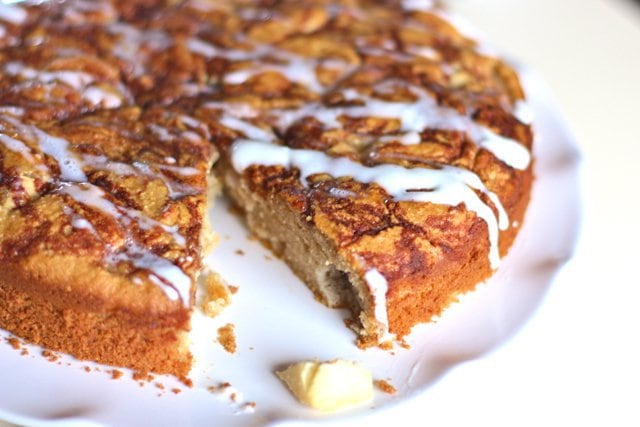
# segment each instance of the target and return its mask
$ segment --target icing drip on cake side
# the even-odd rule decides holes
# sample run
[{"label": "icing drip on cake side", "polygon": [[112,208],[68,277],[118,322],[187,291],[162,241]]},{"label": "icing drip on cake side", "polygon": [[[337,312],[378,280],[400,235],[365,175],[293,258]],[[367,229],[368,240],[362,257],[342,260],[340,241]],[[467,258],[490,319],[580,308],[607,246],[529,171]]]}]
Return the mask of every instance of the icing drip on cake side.
[{"label": "icing drip on cake side", "polygon": [[388,284],[386,278],[375,268],[365,272],[364,278],[372,296],[374,308],[374,316],[382,328],[382,333],[379,340],[381,343],[393,339],[392,335],[389,332],[389,326],[386,303],[386,294],[388,290]]}]

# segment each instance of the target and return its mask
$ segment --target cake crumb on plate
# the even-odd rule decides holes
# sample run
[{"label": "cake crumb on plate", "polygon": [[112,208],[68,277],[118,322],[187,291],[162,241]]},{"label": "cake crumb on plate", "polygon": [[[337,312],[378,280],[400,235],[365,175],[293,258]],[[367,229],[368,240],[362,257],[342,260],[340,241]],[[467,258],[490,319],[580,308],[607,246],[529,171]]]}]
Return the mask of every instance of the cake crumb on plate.
[{"label": "cake crumb on plate", "polygon": [[236,340],[234,331],[235,327],[232,323],[229,323],[219,328],[218,329],[218,335],[217,340],[223,347],[227,352],[232,354],[236,352],[237,348]]}]

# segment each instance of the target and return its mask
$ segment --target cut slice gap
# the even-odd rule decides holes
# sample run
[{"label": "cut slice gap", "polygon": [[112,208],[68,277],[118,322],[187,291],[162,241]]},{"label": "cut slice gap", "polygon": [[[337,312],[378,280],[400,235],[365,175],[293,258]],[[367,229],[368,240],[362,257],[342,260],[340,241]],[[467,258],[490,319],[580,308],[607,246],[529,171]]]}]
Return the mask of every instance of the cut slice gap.
[{"label": "cut slice gap", "polygon": [[382,325],[374,320],[374,305],[366,281],[361,278],[362,272],[354,271],[337,253],[333,246],[312,224],[306,223],[303,216],[289,208],[285,202],[277,197],[263,197],[257,193],[249,190],[243,180],[230,168],[218,165],[217,173],[224,182],[226,192],[232,201],[244,211],[244,219],[249,230],[266,246],[286,263],[313,293],[316,299],[328,307],[348,309],[353,316],[347,322],[356,333],[360,342],[376,342],[385,334],[387,325]]}]

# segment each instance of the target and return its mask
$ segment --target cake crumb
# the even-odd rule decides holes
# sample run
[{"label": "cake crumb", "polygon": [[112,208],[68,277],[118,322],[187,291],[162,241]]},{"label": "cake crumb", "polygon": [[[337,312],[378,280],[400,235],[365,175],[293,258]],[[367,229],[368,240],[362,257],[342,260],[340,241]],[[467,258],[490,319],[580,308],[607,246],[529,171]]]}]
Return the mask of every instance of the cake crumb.
[{"label": "cake crumb", "polygon": [[172,393],[176,394],[176,395],[181,393],[182,391],[181,389],[177,388],[172,388],[171,391]]},{"label": "cake crumb", "polygon": [[228,285],[229,291],[230,289],[231,294],[235,294],[234,295],[238,292],[239,288],[238,286],[230,285]]},{"label": "cake crumb", "polygon": [[212,393],[219,393],[232,386],[229,382],[223,382],[215,386],[211,386],[207,387],[207,390]]},{"label": "cake crumb", "polygon": [[154,384],[156,388],[161,389],[159,390],[164,390],[165,388],[165,387],[162,383],[156,382]]},{"label": "cake crumb", "polygon": [[223,347],[226,351],[232,354],[236,352],[237,348],[236,340],[234,331],[235,327],[232,323],[229,323],[224,326],[218,328],[218,335],[217,340]]},{"label": "cake crumb", "polygon": [[84,369],[84,371],[88,373],[91,372],[91,368],[89,366],[85,366]]},{"label": "cake crumb", "polygon": [[111,370],[111,379],[116,380],[122,377],[123,375],[124,374],[120,371],[116,369],[112,369],[114,370]]},{"label": "cake crumb", "polygon": [[387,351],[393,350],[393,343],[390,341],[384,341],[386,342],[382,342],[379,344],[379,348],[380,348]]},{"label": "cake crumb", "polygon": [[45,349],[45,350],[42,351],[42,356],[46,358],[49,362],[57,362],[60,357],[60,356],[53,352]]},{"label": "cake crumb", "polygon": [[392,395],[396,393],[397,392],[396,388],[392,385],[386,380],[381,379],[379,380],[374,380],[374,385],[379,389],[385,393]]},{"label": "cake crumb", "polygon": [[140,372],[134,372],[132,375],[133,380],[138,381],[139,381],[141,386],[143,386],[145,382],[147,383],[153,381],[155,377],[152,375],[148,373]]},{"label": "cake crumb", "polygon": [[236,251],[235,249],[235,254],[236,254],[240,256],[246,255],[245,254],[245,252],[243,250],[239,249],[237,249]]},{"label": "cake crumb", "polygon": [[251,401],[241,405],[239,412],[241,413],[245,413],[249,414],[254,413],[257,406],[256,402]]},{"label": "cake crumb", "polygon": [[255,412],[256,403],[252,401],[246,402],[242,393],[231,385],[229,382],[223,382],[206,388],[210,393],[215,395],[219,398],[228,401],[226,402],[236,409],[235,414],[241,414],[251,413]]},{"label": "cake crumb", "polygon": [[230,288],[222,279],[218,274],[208,271],[202,277],[205,293],[202,302],[200,306],[205,315],[212,317],[216,316],[225,308],[230,304],[232,292]]},{"label": "cake crumb", "polygon": [[29,352],[27,348],[25,347],[24,346],[21,350],[20,354],[23,356],[25,356],[29,355]]},{"label": "cake crumb", "polygon": [[21,345],[21,343],[17,338],[13,337],[8,337],[10,338],[5,338],[6,342],[15,350],[18,350],[22,348]]}]

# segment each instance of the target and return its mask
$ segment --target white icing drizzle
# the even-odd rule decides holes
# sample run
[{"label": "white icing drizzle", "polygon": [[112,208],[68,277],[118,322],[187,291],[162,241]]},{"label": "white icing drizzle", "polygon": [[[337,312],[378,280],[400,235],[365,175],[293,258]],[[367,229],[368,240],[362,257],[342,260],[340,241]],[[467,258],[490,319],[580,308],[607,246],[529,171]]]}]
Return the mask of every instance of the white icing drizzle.
[{"label": "white icing drizzle", "polygon": [[70,196],[79,203],[97,209],[115,219],[119,219],[122,215],[118,207],[104,197],[105,195],[104,191],[100,188],[92,184],[86,183],[80,184],[66,184],[62,185],[59,191],[62,194],[66,194]]},{"label": "white icing drizzle", "polygon": [[34,69],[16,61],[5,64],[5,71],[8,75],[19,76],[25,79],[38,81],[42,83],[49,83],[57,81],[64,83],[77,90],[81,90],[82,89],[94,81],[94,77],[87,73],[79,71],[71,71],[65,70],[49,72],[50,71],[42,71]]},{"label": "white icing drizzle", "polygon": [[0,24],[0,38],[6,37],[7,31],[5,26]]},{"label": "white icing drizzle", "polygon": [[[399,62],[407,61],[414,57],[395,48],[390,49],[370,46],[363,41],[362,44],[364,44],[358,48],[359,53],[371,57],[384,57],[393,59]],[[355,42],[358,43],[358,40]]]},{"label": "white icing drizzle", "polygon": [[108,1],[84,0],[74,0],[66,3],[65,12],[69,13],[70,12],[80,14],[88,12],[98,12],[112,18],[115,17],[117,13],[113,5]]},{"label": "white icing drizzle", "polygon": [[203,83],[191,82],[183,82],[179,85],[182,96],[196,96],[208,93],[214,93],[213,86],[209,86]]},{"label": "white icing drizzle", "polygon": [[95,106],[99,105],[105,108],[116,108],[121,106],[122,102],[122,98],[119,96],[113,93],[96,86],[91,86],[84,91],[82,95],[89,103]]},{"label": "white icing drizzle", "polygon": [[[530,154],[527,148],[515,140],[501,136],[490,130],[476,123],[468,116],[460,114],[454,109],[438,105],[437,101],[421,88],[404,83],[403,85],[411,90],[418,99],[414,102],[392,102],[359,94],[359,98],[366,103],[362,105],[335,107],[327,107],[319,103],[313,103],[296,110],[282,110],[278,116],[278,125],[282,131],[303,117],[311,116],[323,123],[327,128],[340,128],[339,116],[356,117],[379,117],[399,120],[401,124],[401,130],[410,133],[419,133],[428,128],[444,130],[453,130],[465,132],[480,146],[492,152],[496,157],[510,166],[519,169],[526,169],[530,161]],[[399,140],[405,144],[411,141],[420,141],[413,134]],[[383,90],[388,88],[394,82],[390,80],[381,84],[376,88]],[[346,95],[350,99],[354,99],[354,91],[349,91]]]},{"label": "white icing drizzle", "polygon": [[[197,194],[199,192],[190,185],[167,178],[163,173],[159,173],[153,170],[151,166],[145,163],[139,162],[134,162],[133,165],[138,174],[143,174],[152,178],[156,178],[162,180],[169,192],[169,197],[173,200],[185,196]],[[198,173],[197,168],[187,167],[170,166],[161,164],[156,164],[155,166],[162,170],[167,170],[183,176],[192,176]]]},{"label": "white icing drizzle", "polygon": [[388,290],[388,283],[386,279],[377,269],[374,268],[367,271],[364,276],[365,281],[373,298],[374,312],[374,317],[378,322],[382,328],[382,333],[379,339],[380,342],[388,341],[393,338],[389,333],[389,327],[386,300],[386,294]]},{"label": "white icing drizzle", "polygon": [[35,163],[31,150],[28,146],[21,141],[4,134],[0,132],[0,142],[9,150],[19,154],[26,160],[31,163]]},{"label": "white icing drizzle", "polygon": [[151,271],[153,273],[148,277],[153,283],[160,287],[171,300],[176,300],[180,299],[185,305],[189,305],[191,281],[189,277],[177,266],[164,258],[156,256],[145,250],[141,251],[139,256],[136,256],[136,252],[130,249],[127,257],[136,267]]},{"label": "white icing drizzle", "polygon": [[516,169],[523,170],[528,167],[531,159],[530,152],[522,145],[509,138],[497,134],[483,127],[480,131],[483,136],[482,143],[481,142],[482,147],[492,152],[500,159],[508,165]]},{"label": "white icing drizzle", "polygon": [[204,58],[220,57],[225,58],[230,60],[241,61],[255,60],[276,51],[273,47],[265,45],[254,47],[254,49],[249,51],[236,49],[230,49],[217,47],[199,38],[192,37],[186,41],[186,46],[191,52],[206,57]]},{"label": "white icing drizzle", "polygon": [[203,103],[203,107],[212,109],[221,110],[227,115],[237,119],[253,118],[259,116],[259,111],[250,105],[245,103],[235,102],[222,103],[220,102],[212,102]]},{"label": "white icing drizzle", "polygon": [[149,230],[158,227],[162,229],[169,234],[177,245],[183,246],[187,243],[185,237],[180,234],[177,226],[169,226],[153,219],[141,212],[134,209],[118,206],[106,199],[104,191],[95,185],[89,183],[85,183],[81,185],[63,185],[61,192],[70,195],[77,201],[82,204],[96,208],[128,226],[130,226],[133,220],[141,230]]},{"label": "white icing drizzle", "polygon": [[166,127],[158,125],[154,123],[149,126],[149,129],[162,141],[167,142],[172,141],[176,138]]},{"label": "white icing drizzle", "polygon": [[405,48],[406,52],[411,54],[433,60],[438,60],[442,57],[439,52],[433,48],[428,46],[416,46],[410,45]]},{"label": "white icing drizzle", "polygon": [[409,11],[423,11],[432,9],[435,5],[433,0],[402,0],[402,6],[404,10]]},{"label": "white icing drizzle", "polygon": [[412,145],[417,144],[421,142],[421,138],[418,132],[408,132],[401,135],[386,135],[379,138],[378,141],[383,142],[399,142],[405,145]]},{"label": "white icing drizzle", "polygon": [[75,229],[81,230],[85,229],[90,231],[94,235],[98,236],[97,232],[93,226],[89,221],[77,214],[68,206],[63,206],[63,211],[65,215],[71,219],[71,226]]},{"label": "white icing drizzle", "polygon": [[218,10],[220,6],[214,2],[207,0],[188,0],[185,4],[197,10],[205,12],[209,12],[213,10]]},{"label": "white icing drizzle", "polygon": [[[208,126],[201,121],[189,115],[182,114],[178,116],[178,118],[182,124],[186,125],[187,127],[198,132],[186,131],[182,132],[182,136],[190,139],[195,142],[200,142],[203,138],[210,141],[211,137],[210,132]],[[201,137],[200,132],[202,135]]]},{"label": "white icing drizzle", "polygon": [[53,136],[45,132],[34,126],[24,124],[13,117],[4,115],[2,118],[13,125],[17,130],[38,145],[40,151],[54,158],[60,169],[60,178],[65,181],[74,182],[82,182],[88,180],[83,171],[83,165],[81,160],[74,153],[69,150],[69,142],[65,139]]},{"label": "white icing drizzle", "polygon": [[182,176],[193,176],[199,173],[198,169],[194,167],[186,167],[174,166],[159,164],[158,166],[160,169],[167,170]]},{"label": "white icing drizzle", "polygon": [[530,125],[534,122],[534,115],[533,111],[527,102],[522,100],[519,100],[515,102],[513,114],[519,121],[525,124]]},{"label": "white icing drizzle", "polygon": [[196,37],[191,37],[186,42],[186,47],[193,53],[195,53],[207,58],[215,57],[220,55],[220,50],[214,46]]},{"label": "white icing drizzle", "polygon": [[[161,288],[170,299],[175,300],[180,299],[185,305],[189,305],[191,284],[191,279],[179,267],[168,260],[155,254],[148,249],[142,247],[129,237],[123,252],[114,253],[107,255],[107,261],[115,264],[121,261],[129,262],[136,267],[149,271],[149,279]],[[154,220],[136,210],[116,205],[107,199],[104,191],[95,185],[88,183],[80,184],[63,184],[58,191],[71,197],[79,203],[99,210],[123,225],[125,230],[134,222],[142,229],[149,229],[155,227],[160,227],[171,234],[175,242],[179,245],[185,245],[185,239],[178,231],[176,226],[171,227]]]},{"label": "white icing drizzle", "polygon": [[[193,117],[186,115],[179,115],[178,118],[182,124],[186,126],[190,130],[179,130],[177,133],[175,129],[171,129],[157,124],[150,124],[149,128],[161,141],[168,142],[174,141],[178,138],[183,138],[189,141],[196,143],[211,139],[210,131],[204,123]],[[192,173],[186,170],[185,170],[185,176]]]},{"label": "white icing drizzle", "polygon": [[[196,189],[189,185],[170,179],[160,172],[154,170],[152,166],[142,162],[124,163],[114,161],[104,156],[98,156],[84,155],[82,158],[86,165],[94,169],[108,171],[121,176],[129,176],[144,175],[154,179],[158,179],[162,180],[169,192],[169,197],[173,200],[188,195],[192,195],[198,192]],[[192,176],[198,173],[197,168],[172,166],[160,164],[155,164],[154,166],[162,170],[167,170],[183,176]]]},{"label": "white icing drizzle", "polygon": [[328,191],[331,196],[337,198],[346,198],[358,196],[355,192],[348,190],[340,188],[333,187],[328,190]]},{"label": "white icing drizzle", "polygon": [[44,85],[48,85],[56,82],[63,83],[80,92],[83,98],[93,106],[100,106],[104,108],[116,108],[122,105],[123,98],[132,98],[125,86],[119,85],[119,90],[121,94],[112,93],[98,86],[92,85],[95,81],[95,77],[85,72],[64,70],[56,71],[47,71],[37,70],[16,61],[5,64],[4,69],[7,74],[13,76],[18,76],[26,80],[36,81]]},{"label": "white icing drizzle", "polygon": [[274,64],[262,63],[250,67],[226,74],[224,77],[224,82],[230,84],[242,84],[250,78],[256,75],[269,71],[277,72],[286,77],[289,81],[298,83],[303,85],[315,92],[323,92],[323,86],[318,80],[316,73],[317,62],[306,60],[294,55],[288,54],[280,50],[273,50],[288,63],[284,64]]},{"label": "white icing drizzle", "polygon": [[68,147],[69,143],[66,139],[55,137],[44,132],[35,127],[31,127],[37,138],[38,144],[43,153],[47,154],[53,157],[59,165],[60,171],[60,178],[65,181],[72,182],[83,182],[88,180],[83,171],[82,163],[75,154],[70,151]]},{"label": "white icing drizzle", "polygon": [[159,30],[141,30],[129,24],[118,22],[107,25],[106,28],[110,33],[120,37],[115,44],[113,51],[116,56],[126,61],[131,65],[134,76],[139,77],[145,73],[144,63],[148,57],[148,53],[143,49],[143,46],[155,51],[160,51],[169,47],[172,43],[171,39],[166,32]]},{"label": "white icing drizzle", "polygon": [[[496,268],[499,262],[498,237],[499,229],[507,229],[509,221],[506,212],[495,194],[489,191],[475,174],[467,170],[451,166],[443,166],[439,169],[414,168],[410,169],[390,164],[367,167],[344,157],[334,158],[320,151],[299,149],[294,149],[265,142],[249,140],[238,140],[232,146],[232,164],[239,173],[251,165],[280,166],[299,169],[301,181],[305,183],[306,178],[314,174],[325,173],[335,177],[351,176],[356,181],[367,183],[375,183],[379,185],[396,200],[426,202],[455,206],[464,203],[467,209],[475,213],[487,223],[490,245],[489,259],[492,267]],[[479,198],[474,189],[486,194],[494,204],[499,213],[497,219],[492,209]]]},{"label": "white icing drizzle", "polygon": [[83,218],[73,218],[71,224],[74,228],[79,229],[87,229],[95,233],[95,230],[93,226],[90,222]]},{"label": "white icing drizzle", "polygon": [[11,23],[15,25],[19,25],[24,23],[27,19],[28,15],[26,10],[16,5],[12,4],[7,4],[0,2],[0,20]]},{"label": "white icing drizzle", "polygon": [[243,133],[247,138],[257,140],[269,141],[274,139],[274,136],[272,132],[263,129],[251,124],[246,121],[239,119],[229,115],[222,115],[224,116],[218,121],[224,126]]},{"label": "white icing drizzle", "polygon": [[[289,81],[301,84],[316,92],[321,92],[323,88],[316,75],[316,69],[321,61],[302,58],[287,51],[268,45],[258,45],[249,51],[234,49],[219,48],[198,38],[191,38],[186,41],[187,48],[192,52],[208,58],[215,57],[221,57],[236,61],[255,61],[256,63],[249,67],[230,72],[224,76],[223,81],[228,84],[241,84],[256,75],[269,71],[277,72],[286,77]],[[337,66],[340,61],[334,60],[329,64]]]},{"label": "white icing drizzle", "polygon": [[182,131],[181,136],[191,142],[198,143],[196,142],[202,141],[202,137],[197,133],[192,131]]},{"label": "white icing drizzle", "polygon": [[2,105],[4,106],[0,106],[0,114],[8,114],[12,115],[16,117],[20,117],[24,116],[25,112],[26,112],[24,108],[15,106],[10,106]]}]

